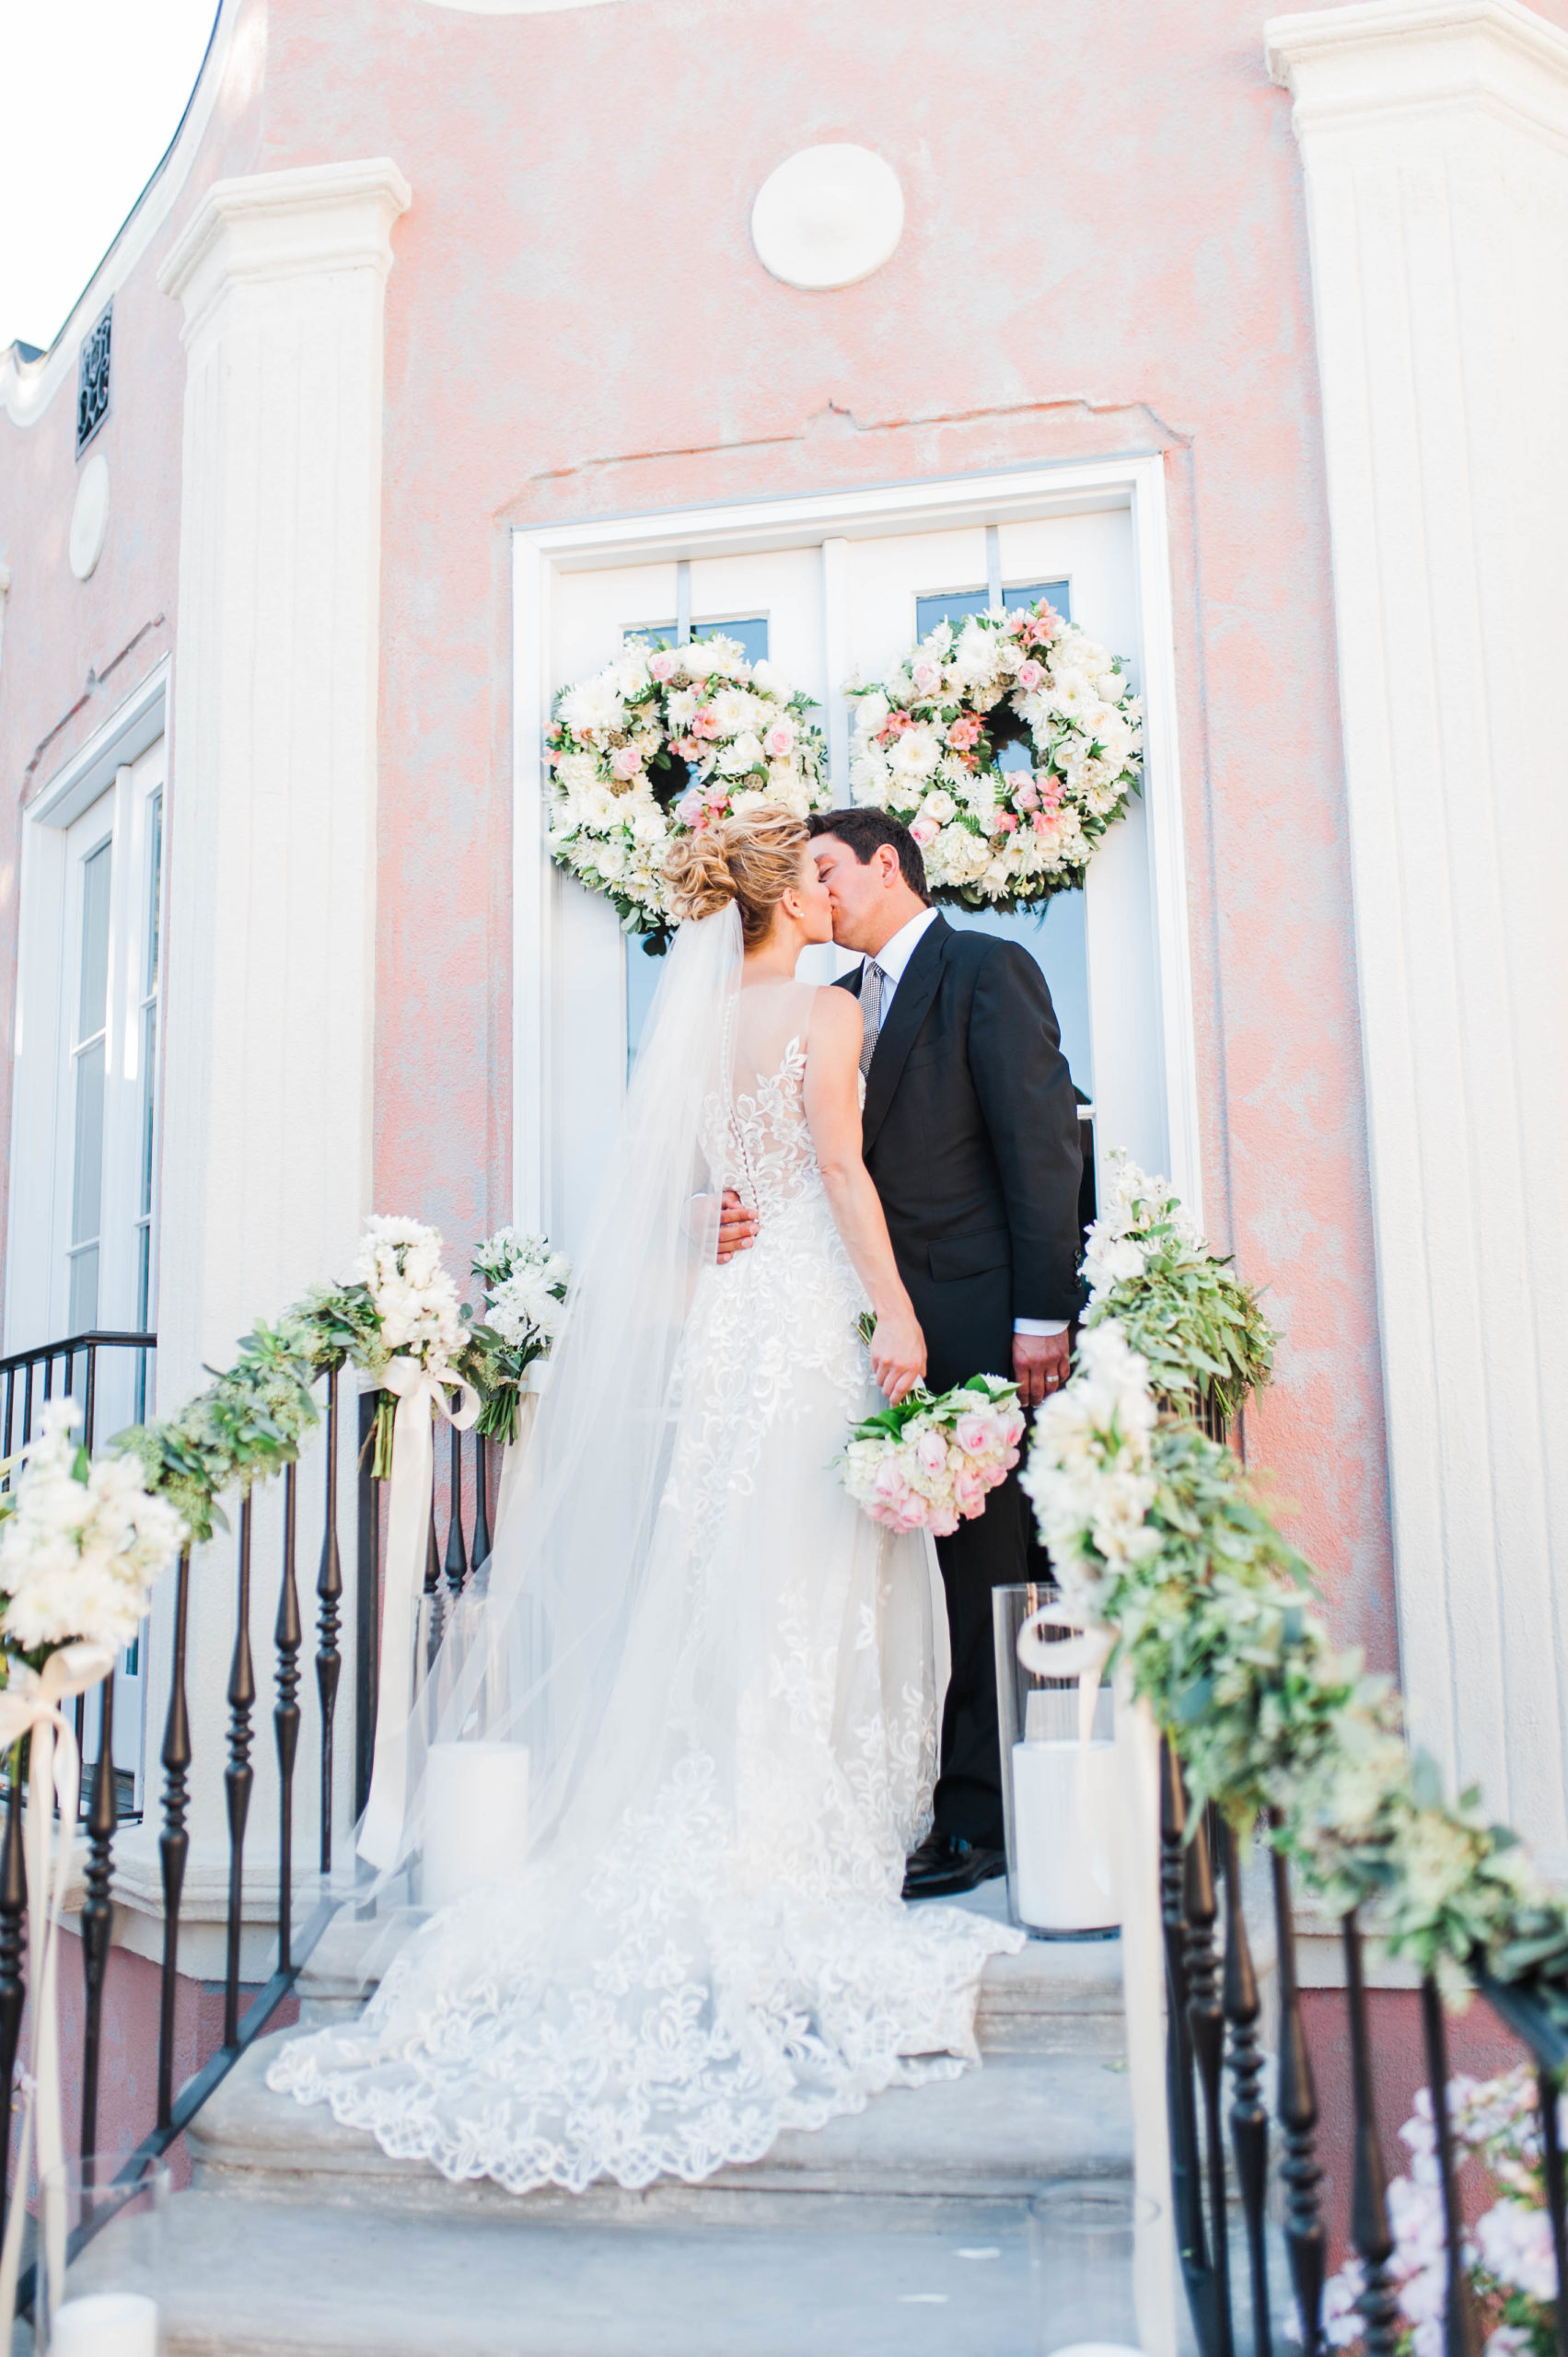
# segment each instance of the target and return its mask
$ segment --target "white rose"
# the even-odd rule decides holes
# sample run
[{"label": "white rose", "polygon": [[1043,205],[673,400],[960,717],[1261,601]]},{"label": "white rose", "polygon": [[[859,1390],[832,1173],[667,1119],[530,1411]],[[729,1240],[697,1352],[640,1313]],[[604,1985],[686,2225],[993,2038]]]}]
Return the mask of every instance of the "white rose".
[{"label": "white rose", "polygon": [[956,805],[951,795],[938,787],[926,795],[921,808],[921,815],[935,821],[939,826],[947,823],[955,814]]},{"label": "white rose", "polygon": [[885,727],[890,714],[890,707],[887,696],[879,691],[875,691],[859,699],[856,714],[856,730],[863,736],[874,737]]}]

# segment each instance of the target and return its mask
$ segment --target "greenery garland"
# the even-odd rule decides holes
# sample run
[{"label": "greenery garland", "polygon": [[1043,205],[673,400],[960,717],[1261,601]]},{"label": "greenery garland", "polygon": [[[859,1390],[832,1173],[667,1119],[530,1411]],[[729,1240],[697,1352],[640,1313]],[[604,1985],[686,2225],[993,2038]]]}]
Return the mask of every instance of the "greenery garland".
[{"label": "greenery garland", "polygon": [[1457,1992],[1481,1966],[1501,1980],[1527,1982],[1555,2020],[1568,2026],[1568,1909],[1542,1886],[1516,1835],[1485,1820],[1475,1791],[1447,1804],[1434,1762],[1406,1748],[1399,1695],[1388,1679],[1367,1675],[1359,1651],[1336,1649],[1317,1609],[1310,1571],[1262,1510],[1234,1452],[1156,1400],[1149,1366],[1115,1318],[1081,1332],[1074,1377],[1039,1411],[1024,1481],[1070,1607],[1115,1633],[1114,1652],[1182,1759],[1196,1807],[1214,1801],[1238,1828],[1278,1817],[1272,1836],[1335,1914],[1361,1909],[1369,1929]]}]

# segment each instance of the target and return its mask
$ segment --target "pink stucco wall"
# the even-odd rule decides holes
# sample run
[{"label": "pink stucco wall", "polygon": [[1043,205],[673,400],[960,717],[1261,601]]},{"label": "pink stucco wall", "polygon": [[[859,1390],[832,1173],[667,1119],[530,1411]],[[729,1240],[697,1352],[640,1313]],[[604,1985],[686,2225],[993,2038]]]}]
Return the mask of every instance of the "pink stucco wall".
[{"label": "pink stucco wall", "polygon": [[[458,1255],[510,1208],[510,669],[507,528],[515,523],[1152,448],[1164,452],[1170,505],[1198,1032],[1210,1222],[1269,1295],[1285,1336],[1275,1392],[1249,1421],[1249,1446],[1323,1576],[1340,1629],[1391,1664],[1394,1640],[1363,1103],[1321,457],[1301,179],[1285,97],[1264,75],[1261,11],[1229,0],[1153,0],[1134,11],[1063,0],[1044,10],[981,0],[957,15],[940,0],[640,0],[528,17],[465,16],[416,0],[240,0],[238,64],[170,220],[116,300],[115,412],[101,439],[116,489],[108,548],[91,583],[72,580],[64,550],[74,477],[70,387],[30,430],[0,420],[0,553],[14,574],[0,689],[0,998],[14,983],[17,807],[171,641],[177,608],[180,353],[178,307],[156,291],[155,266],[215,176],[389,154],[413,186],[389,289],[382,631],[377,1200],[437,1219]],[[769,279],[749,248],[749,203],[765,172],[801,145],[838,137],[880,148],[903,178],[909,225],[893,261],[862,286],[805,296]],[[169,856],[179,858],[179,746],[175,746]]]}]

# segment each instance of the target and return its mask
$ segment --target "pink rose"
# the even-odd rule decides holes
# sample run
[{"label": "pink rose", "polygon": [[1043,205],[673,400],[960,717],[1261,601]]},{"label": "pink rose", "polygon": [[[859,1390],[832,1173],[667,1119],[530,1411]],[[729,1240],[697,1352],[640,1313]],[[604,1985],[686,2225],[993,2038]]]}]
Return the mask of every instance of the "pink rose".
[{"label": "pink rose", "polygon": [[1026,1419],[1021,1410],[1014,1405],[1002,1413],[1000,1423],[1000,1437],[1004,1446],[1011,1448],[1018,1446],[1026,1428]]},{"label": "pink rose", "polygon": [[772,761],[786,759],[794,749],[795,735],[793,725],[787,722],[778,722],[769,728],[763,738],[763,749]]},{"label": "pink rose", "polygon": [[909,1486],[896,1457],[889,1455],[884,1458],[878,1466],[874,1483],[875,1492],[877,1496],[892,1502],[900,1502],[909,1496]]},{"label": "pink rose", "polygon": [[939,831],[937,822],[928,817],[923,817],[913,821],[910,830],[916,842],[923,849],[935,841]]},{"label": "pink rose", "polygon": [[993,1421],[989,1415],[972,1411],[959,1416],[955,1426],[955,1436],[958,1446],[967,1456],[979,1457],[987,1454],[995,1444],[995,1432]]},{"label": "pink rose", "polygon": [[619,780],[629,782],[638,776],[642,768],[642,758],[635,747],[628,745],[616,748],[611,758],[611,773]]},{"label": "pink rose", "polygon": [[940,685],[941,677],[939,668],[929,660],[923,659],[916,662],[912,668],[912,681],[915,691],[923,697],[929,697],[936,691]]},{"label": "pink rose", "polygon": [[703,806],[701,795],[692,790],[687,793],[675,806],[676,815],[687,827],[694,827],[703,814]]},{"label": "pink rose", "polygon": [[713,785],[707,789],[705,797],[708,809],[716,815],[722,814],[728,807],[728,791],[724,785]]},{"label": "pink rose", "polygon": [[1018,688],[1030,692],[1040,688],[1045,679],[1044,667],[1036,659],[1029,657],[1020,665],[1016,676]]},{"label": "pink rose", "polygon": [[1005,833],[1016,830],[1018,823],[1016,817],[1009,811],[1002,811],[997,814],[995,822],[997,830]]},{"label": "pink rose", "polygon": [[663,651],[655,654],[650,659],[649,668],[652,678],[661,683],[666,683],[673,677],[678,667],[677,657],[672,652]]},{"label": "pink rose", "polygon": [[915,1443],[915,1457],[921,1468],[929,1474],[935,1474],[945,1469],[947,1460],[947,1446],[945,1439],[940,1432],[928,1428],[919,1434]]},{"label": "pink rose", "polygon": [[934,1536],[940,1538],[952,1535],[958,1528],[958,1515],[951,1507],[945,1506],[933,1509],[928,1519],[928,1526]]},{"label": "pink rose", "polygon": [[958,1513],[966,1518],[970,1518],[983,1512],[987,1485],[976,1471],[967,1468],[956,1477],[954,1485],[955,1498]]},{"label": "pink rose", "polygon": [[1040,806],[1040,795],[1037,787],[1031,781],[1019,789],[1016,797],[1020,807],[1027,812],[1036,810]]},{"label": "pink rose", "polygon": [[722,727],[712,707],[704,704],[698,712],[692,724],[693,735],[710,739],[715,738],[722,734]]}]

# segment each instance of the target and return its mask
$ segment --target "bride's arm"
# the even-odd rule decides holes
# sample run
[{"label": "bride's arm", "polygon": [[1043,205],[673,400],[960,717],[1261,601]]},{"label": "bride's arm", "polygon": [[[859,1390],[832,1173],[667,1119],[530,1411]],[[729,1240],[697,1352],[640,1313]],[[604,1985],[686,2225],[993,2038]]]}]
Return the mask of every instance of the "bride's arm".
[{"label": "bride's arm", "polygon": [[805,1110],[825,1189],[838,1230],[873,1306],[877,1321],[870,1346],[874,1372],[888,1399],[895,1405],[926,1373],[925,1341],[895,1262],[883,1209],[862,1157],[862,1119],[857,1085],[863,1023],[858,1002],[845,991],[819,988],[811,1010],[804,1091]]}]

